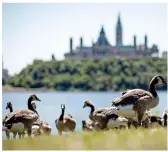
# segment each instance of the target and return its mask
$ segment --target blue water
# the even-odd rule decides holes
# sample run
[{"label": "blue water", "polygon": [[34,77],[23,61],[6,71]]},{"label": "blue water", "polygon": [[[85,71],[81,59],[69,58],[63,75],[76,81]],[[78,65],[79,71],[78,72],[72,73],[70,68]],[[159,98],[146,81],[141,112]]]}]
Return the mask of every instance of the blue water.
[{"label": "blue water", "polygon": [[[42,120],[44,120],[48,122],[52,128],[52,134],[57,134],[57,130],[54,122],[56,118],[60,115],[61,111],[61,104],[65,104],[66,108],[65,113],[71,113],[72,115],[75,119],[77,124],[76,128],[77,132],[81,130],[81,121],[84,120],[88,119],[88,117],[90,110],[89,108],[84,108],[83,110],[83,105],[85,100],[90,100],[94,103],[95,107],[95,108],[106,107],[110,107],[111,105],[111,101],[117,97],[120,96],[120,92],[32,92],[21,93],[19,92],[13,92],[9,93],[3,93],[2,96],[3,97],[2,102],[2,114],[3,118],[8,112],[9,114],[9,110],[10,109],[6,110],[6,103],[8,102],[12,102],[14,111],[20,109],[27,109],[27,101],[30,95],[32,94],[36,94],[37,96],[41,101],[42,102],[36,102],[37,107],[37,111],[39,112],[41,119]],[[153,112],[157,110],[161,113],[159,114],[162,115],[163,111],[167,106],[167,92],[165,91],[162,91],[158,92],[160,100],[159,105],[155,108],[150,110],[154,111]],[[3,139],[4,139],[6,134],[2,133]]]}]

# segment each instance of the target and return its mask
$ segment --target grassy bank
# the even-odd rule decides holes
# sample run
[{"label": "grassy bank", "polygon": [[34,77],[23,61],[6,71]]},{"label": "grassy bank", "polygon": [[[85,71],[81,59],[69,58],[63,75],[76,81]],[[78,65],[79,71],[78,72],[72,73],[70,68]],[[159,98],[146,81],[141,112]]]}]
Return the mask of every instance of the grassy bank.
[{"label": "grassy bank", "polygon": [[162,129],[142,129],[134,130],[136,129],[126,130],[115,130],[103,132],[90,132],[74,133],[69,135],[59,136],[40,137],[33,139],[29,139],[27,138],[18,140],[14,140],[6,141],[8,140],[3,140],[3,150],[166,150],[167,148],[167,133],[166,129],[161,128]]}]

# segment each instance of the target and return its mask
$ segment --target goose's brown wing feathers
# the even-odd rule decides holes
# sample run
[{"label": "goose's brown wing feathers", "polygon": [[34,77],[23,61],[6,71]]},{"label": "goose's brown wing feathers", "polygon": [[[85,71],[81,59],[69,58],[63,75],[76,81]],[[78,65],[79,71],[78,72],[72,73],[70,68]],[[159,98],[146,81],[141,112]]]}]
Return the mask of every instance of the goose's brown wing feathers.
[{"label": "goose's brown wing feathers", "polygon": [[9,113],[6,118],[5,121],[5,123],[9,121],[14,118],[15,115],[21,111],[19,110],[17,110],[17,111]]},{"label": "goose's brown wing feathers", "polygon": [[106,124],[106,122],[111,118],[115,118],[119,116],[114,113],[118,112],[117,108],[118,109],[119,108],[113,107],[109,107],[111,108],[102,108],[97,110],[93,113],[94,121],[95,123],[96,121],[100,124],[101,128],[104,128]]},{"label": "goose's brown wing feathers", "polygon": [[93,127],[93,122],[89,120],[86,120],[85,122],[84,129],[88,129],[86,130],[91,131],[95,130]]},{"label": "goose's brown wing feathers", "polygon": [[107,116],[115,113],[118,112],[117,108],[113,107],[109,107],[111,108],[101,108],[95,111],[94,114],[95,115],[101,115],[105,117]]},{"label": "goose's brown wing feathers", "polygon": [[22,110],[21,112],[15,115],[16,120],[18,118],[29,119],[33,119],[38,118],[38,117],[37,113],[34,112],[30,110]]},{"label": "goose's brown wing feathers", "polygon": [[66,114],[67,117],[73,118],[74,117],[70,114]]},{"label": "goose's brown wing feathers", "polygon": [[34,112],[30,110],[25,109],[27,110],[19,110],[15,112],[10,113],[10,114],[6,120],[4,121],[6,122],[11,121],[9,120],[14,119],[16,121],[22,119],[38,119],[38,117],[37,113]]},{"label": "goose's brown wing feathers", "polygon": [[122,106],[131,104],[135,104],[136,101],[143,97],[147,97],[150,96],[150,92],[149,94],[147,91],[140,89],[132,89],[134,90],[130,90],[128,91],[120,97],[116,99],[113,103],[114,106],[118,106],[120,105]]}]

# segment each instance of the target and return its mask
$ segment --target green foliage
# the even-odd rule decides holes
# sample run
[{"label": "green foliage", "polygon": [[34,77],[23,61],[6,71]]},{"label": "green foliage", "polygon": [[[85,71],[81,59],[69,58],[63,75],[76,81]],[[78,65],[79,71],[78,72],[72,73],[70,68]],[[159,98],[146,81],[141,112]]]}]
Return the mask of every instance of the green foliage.
[{"label": "green foliage", "polygon": [[[120,59],[112,58],[105,58],[98,60],[71,60],[67,59],[62,61],[57,61],[53,60],[51,61],[33,60],[33,64],[29,65],[23,69],[22,69],[20,73],[11,77],[7,83],[15,87],[38,88],[52,88],[57,90],[66,91],[70,90],[95,91],[117,91],[121,90],[137,88],[148,89],[149,82],[154,75],[162,75],[166,80],[167,76],[167,69],[166,58],[151,58],[146,58],[141,59],[137,58],[130,58],[126,59],[124,58]],[[166,90],[168,86],[158,86],[157,89],[162,89]]]}]

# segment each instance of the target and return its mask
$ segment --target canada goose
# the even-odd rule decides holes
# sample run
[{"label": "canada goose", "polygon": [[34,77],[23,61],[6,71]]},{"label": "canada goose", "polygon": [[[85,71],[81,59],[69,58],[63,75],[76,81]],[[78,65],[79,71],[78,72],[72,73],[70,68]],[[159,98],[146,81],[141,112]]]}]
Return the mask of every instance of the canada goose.
[{"label": "canada goose", "polygon": [[164,127],[162,125],[162,118],[159,116],[152,114],[147,117],[149,118],[147,118],[143,121],[142,122],[142,126],[146,128],[160,127]]},{"label": "canada goose", "polygon": [[[10,139],[10,133],[13,133],[13,138],[15,139],[18,132],[19,138],[21,138],[22,134],[24,137],[24,125],[21,123],[14,123],[12,128],[10,129],[8,129],[4,127],[4,131],[5,129],[7,139]],[[10,117],[10,115],[13,111],[13,107],[11,102],[8,102],[6,108],[6,109],[10,109],[10,113],[6,115],[6,116],[3,121],[3,125],[5,125],[5,122],[8,117],[9,115]]]},{"label": "canada goose", "polygon": [[101,127],[98,122],[93,122],[93,121],[89,119],[87,120],[82,120],[82,130],[85,131],[100,131],[101,129]]},{"label": "canada goose", "polygon": [[[21,138],[21,134],[24,130],[24,126],[21,124],[22,125],[18,124],[15,123],[15,126],[19,126],[18,130],[17,128],[13,130],[8,129],[10,130],[6,129],[8,128],[3,127],[4,130],[2,131],[5,131],[7,139],[10,139],[10,133],[13,133],[13,137],[15,140],[17,133],[19,134],[19,138]],[[3,120],[3,125],[5,125],[5,120],[8,118],[9,114],[13,112],[13,110],[12,103],[10,102],[8,102],[6,108],[7,109],[11,110],[10,111],[10,113],[6,115],[4,119]]]},{"label": "canada goose", "polygon": [[89,116],[90,119],[94,122],[98,122],[100,124],[101,128],[102,129],[106,129],[106,127],[108,123],[109,121],[110,123],[110,119],[114,119],[114,115],[112,115],[118,112],[118,108],[114,107],[106,108],[100,108],[96,110],[95,109],[95,108],[91,101],[85,101],[83,108],[88,107],[92,108],[91,109]]},{"label": "canada goose", "polygon": [[167,110],[166,108],[163,114],[163,126],[166,127],[167,127],[167,123],[168,117],[167,116],[168,112],[168,108]]},{"label": "canada goose", "polygon": [[167,84],[165,80],[164,80],[162,76],[157,75],[152,78],[149,84],[149,92],[141,89],[135,89],[129,90],[123,93],[123,95],[115,100],[116,101],[112,102],[112,106],[118,107],[119,108],[119,112],[117,114],[128,118],[132,118],[136,119],[137,122],[138,120],[138,125],[141,126],[141,124],[143,117],[144,114],[147,109],[155,108],[158,104],[159,102],[159,98],[155,89],[155,85],[158,84]]},{"label": "canada goose", "polygon": [[15,129],[15,123],[19,123],[23,125],[24,125],[24,129],[26,129],[29,137],[31,136],[31,128],[33,124],[33,122],[34,122],[39,118],[39,114],[38,113],[34,108],[31,103],[31,102],[35,100],[40,101],[42,100],[38,99],[36,95],[31,95],[28,100],[28,109],[20,110],[18,110],[9,114],[8,118],[6,119],[4,123],[5,127],[7,127],[7,129],[11,129],[11,130]]},{"label": "canada goose", "polygon": [[69,132],[69,131],[73,132],[75,131],[76,123],[74,119],[71,114],[64,114],[65,110],[65,106],[66,105],[62,104],[61,105],[62,112],[59,118],[55,120],[55,123],[56,127],[58,130],[59,135],[62,135],[62,132]]},{"label": "canada goose", "polygon": [[[39,117],[38,120],[33,123],[32,130],[32,134],[34,134],[34,136],[45,135],[43,134],[47,135],[50,135],[51,133],[51,126],[45,121],[40,121]],[[35,110],[37,107],[35,103],[36,102],[32,102],[32,106],[33,106]]]}]

